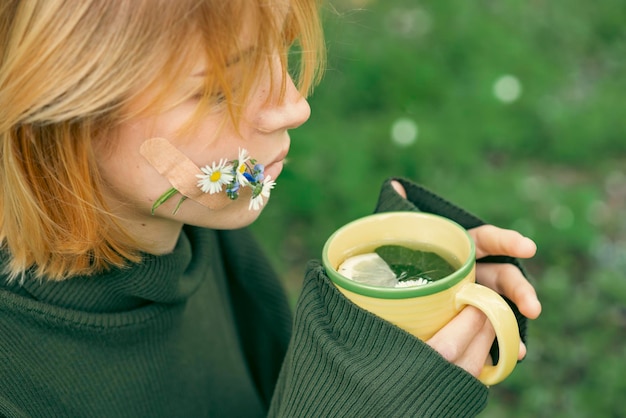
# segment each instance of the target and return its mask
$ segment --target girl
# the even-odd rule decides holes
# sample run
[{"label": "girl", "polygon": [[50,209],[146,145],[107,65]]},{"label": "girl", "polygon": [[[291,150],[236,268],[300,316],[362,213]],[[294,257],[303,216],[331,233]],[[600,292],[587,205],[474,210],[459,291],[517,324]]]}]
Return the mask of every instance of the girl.
[{"label": "girl", "polygon": [[[476,379],[494,341],[493,331],[479,312],[469,307],[429,341],[422,342],[351,304],[336,291],[317,262],[310,262],[294,322],[275,274],[245,227],[255,220],[268,200],[290,146],[289,131],[307,121],[310,110],[304,97],[318,81],[324,53],[316,0],[4,0],[0,6],[0,228],[2,274],[0,288],[0,415],[12,417],[68,416],[85,417],[422,416],[473,416],[485,407],[487,389]],[[534,255],[534,243],[516,233],[489,226],[405,179],[384,184],[378,210],[426,210],[452,217],[468,228],[477,242],[477,256],[499,255],[525,258]],[[512,258],[499,258],[502,264],[481,263],[478,280],[508,297],[519,310],[520,328],[524,334],[525,317],[535,318],[541,309],[535,293]],[[294,81],[288,72],[287,54],[296,39],[301,62]]]}]

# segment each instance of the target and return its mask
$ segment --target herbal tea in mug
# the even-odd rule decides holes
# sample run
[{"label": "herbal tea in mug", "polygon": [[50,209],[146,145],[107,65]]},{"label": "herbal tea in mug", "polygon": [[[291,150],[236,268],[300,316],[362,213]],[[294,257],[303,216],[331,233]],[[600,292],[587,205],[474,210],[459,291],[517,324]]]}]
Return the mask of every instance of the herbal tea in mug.
[{"label": "herbal tea in mug", "polygon": [[495,328],[499,349],[499,361],[495,366],[485,366],[479,378],[486,385],[496,384],[508,376],[516,365],[520,338],[516,319],[511,309],[501,296],[485,287],[475,283],[475,249],[473,241],[465,229],[449,219],[436,215],[418,212],[388,212],[369,216],[353,221],[334,232],[324,246],[322,257],[326,272],[339,291],[358,306],[396,325],[423,340],[428,340],[466,306],[471,305],[483,311]]},{"label": "herbal tea in mug", "polygon": [[341,263],[338,269],[339,273],[348,278],[357,282],[379,287],[401,287],[418,286],[431,283],[448,276],[460,267],[460,261],[452,254],[440,249],[436,249],[431,246],[421,246],[410,243],[380,243],[358,252],[358,255],[351,256]]}]

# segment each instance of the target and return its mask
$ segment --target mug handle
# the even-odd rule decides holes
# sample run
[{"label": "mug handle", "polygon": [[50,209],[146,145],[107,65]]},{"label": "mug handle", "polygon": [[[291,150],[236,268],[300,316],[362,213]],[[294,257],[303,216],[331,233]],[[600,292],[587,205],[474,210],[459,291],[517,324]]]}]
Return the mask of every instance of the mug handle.
[{"label": "mug handle", "polygon": [[518,324],[514,314],[507,302],[497,292],[474,282],[465,284],[457,293],[455,299],[456,308],[460,310],[464,305],[470,305],[479,309],[485,314],[492,324],[498,341],[499,353],[498,364],[485,366],[478,378],[482,382],[488,386],[501,382],[512,372],[517,363],[520,340]]}]

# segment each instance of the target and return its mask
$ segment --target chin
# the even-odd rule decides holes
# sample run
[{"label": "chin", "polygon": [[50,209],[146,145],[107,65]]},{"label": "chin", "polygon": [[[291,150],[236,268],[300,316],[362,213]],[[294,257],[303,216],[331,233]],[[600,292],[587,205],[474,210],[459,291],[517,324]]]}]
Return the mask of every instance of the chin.
[{"label": "chin", "polygon": [[248,200],[239,200],[239,199],[219,210],[213,211],[208,209],[196,203],[193,211],[189,211],[185,218],[185,223],[191,225],[220,230],[228,230],[244,228],[256,221],[264,209],[265,205],[258,210],[248,210],[249,203]]},{"label": "chin", "polygon": [[219,230],[232,230],[237,229],[244,228],[252,224],[259,216],[261,211],[255,211],[254,215],[250,216],[243,216],[233,219],[226,220],[223,222],[218,223],[220,224],[212,223],[206,227]]}]

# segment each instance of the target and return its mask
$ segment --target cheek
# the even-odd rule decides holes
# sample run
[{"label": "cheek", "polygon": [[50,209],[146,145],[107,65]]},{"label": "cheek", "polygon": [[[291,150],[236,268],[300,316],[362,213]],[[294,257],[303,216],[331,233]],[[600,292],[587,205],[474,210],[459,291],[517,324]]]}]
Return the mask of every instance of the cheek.
[{"label": "cheek", "polygon": [[105,187],[109,194],[113,194],[121,201],[126,201],[143,200],[147,197],[151,196],[152,191],[150,186],[154,183],[157,183],[158,179],[151,179],[148,172],[144,169],[135,161],[125,161],[121,159],[101,164],[100,171],[105,183]]},{"label": "cheek", "polygon": [[158,135],[168,140],[179,151],[187,156],[196,166],[201,167],[224,158],[232,160],[237,158],[239,147],[246,148],[246,141],[242,139],[243,131],[241,136],[228,124],[220,125],[210,120],[201,122],[195,129],[190,131],[183,136],[172,136]]},{"label": "cheek", "polygon": [[119,137],[114,148],[107,151],[96,151],[96,158],[99,172],[104,182],[104,193],[115,198],[121,202],[143,202],[153,200],[170,187],[166,179],[159,175],[143,156],[139,154],[140,141],[131,138]]}]

